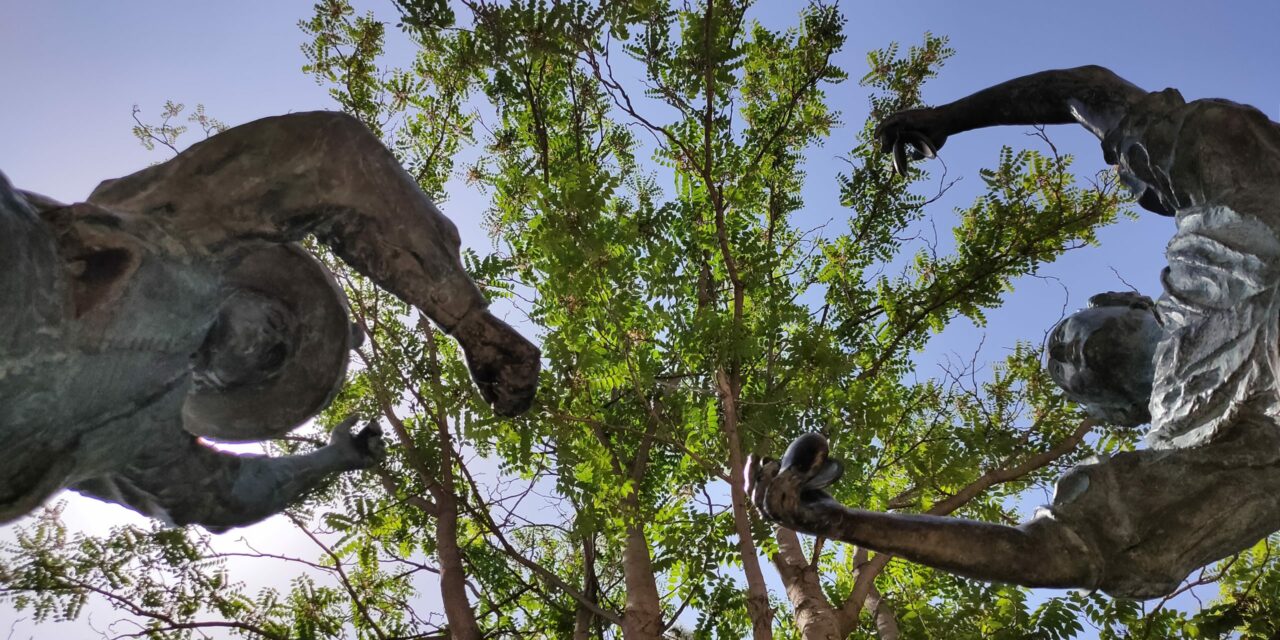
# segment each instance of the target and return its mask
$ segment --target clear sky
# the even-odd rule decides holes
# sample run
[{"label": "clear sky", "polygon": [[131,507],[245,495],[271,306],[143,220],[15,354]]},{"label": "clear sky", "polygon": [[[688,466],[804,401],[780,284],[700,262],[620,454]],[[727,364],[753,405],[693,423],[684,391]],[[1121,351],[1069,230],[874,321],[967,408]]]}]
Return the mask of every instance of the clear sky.
[{"label": "clear sky", "polygon": [[[301,72],[303,35],[295,24],[310,14],[311,2],[291,0],[227,0],[215,3],[148,0],[0,0],[0,168],[16,186],[68,201],[83,199],[100,180],[126,174],[166,157],[140,148],[130,133],[132,105],[140,105],[143,118],[153,122],[164,100],[205,104],[210,114],[232,125],[283,112],[335,108],[323,88]],[[850,125],[810,155],[806,220],[842,223],[847,214],[835,204],[835,157],[844,153],[865,116],[866,96],[855,82],[865,71],[864,52],[891,42],[917,43],[925,30],[948,36],[957,54],[924,92],[925,100],[938,104],[1012,77],[1049,68],[1101,63],[1145,89],[1179,88],[1186,98],[1223,97],[1254,105],[1274,119],[1280,114],[1280,41],[1273,32],[1280,23],[1280,2],[1128,1],[1060,3],[1017,1],[957,2],[953,0],[846,2],[840,4],[849,19],[847,49],[838,61],[854,79],[828,92]],[[1163,249],[1173,230],[1170,220],[1144,213],[1139,221],[1125,221],[1102,232],[1102,246],[1078,251],[1042,271],[1044,278],[1021,281],[983,330],[958,323],[919,356],[923,376],[951,353],[966,360],[980,344],[984,358],[996,358],[1017,339],[1038,340],[1065,310],[1079,308],[1093,292],[1132,287],[1157,296]],[[948,237],[949,207],[967,204],[980,190],[977,168],[994,164],[1000,144],[1036,146],[1019,128],[970,133],[950,139],[941,153],[951,178],[961,178],[946,201],[935,204],[939,236]],[[443,211],[459,224],[465,244],[484,252],[489,244],[478,224],[485,201],[455,181]],[[1104,168],[1096,140],[1078,127],[1050,131],[1060,149],[1077,154],[1077,169],[1085,176]],[[78,505],[72,509],[72,525],[96,530],[105,522],[125,520],[119,507]],[[759,4],[756,16],[771,25],[791,22],[798,3],[776,0]],[[394,10],[386,0],[359,2],[394,23]],[[388,62],[408,61],[408,50],[393,42]],[[0,624],[13,613],[0,610]]]}]

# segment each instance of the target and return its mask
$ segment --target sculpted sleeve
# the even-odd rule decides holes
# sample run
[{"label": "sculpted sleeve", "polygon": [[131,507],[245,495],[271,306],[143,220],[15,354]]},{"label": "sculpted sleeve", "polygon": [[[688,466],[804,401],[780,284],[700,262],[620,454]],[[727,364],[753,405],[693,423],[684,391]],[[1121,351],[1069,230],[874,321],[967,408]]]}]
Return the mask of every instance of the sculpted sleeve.
[{"label": "sculpted sleeve", "polygon": [[1161,275],[1165,291],[1157,307],[1166,334],[1157,351],[1155,380],[1151,404],[1153,428],[1148,438],[1153,448],[1184,447],[1208,443],[1235,421],[1245,403],[1259,403],[1259,410],[1270,413],[1277,405],[1275,379],[1277,342],[1280,337],[1280,224],[1280,127],[1254,108],[1223,100],[1203,100],[1185,103],[1175,90],[1152,93],[1135,107],[1103,143],[1109,161],[1118,162],[1124,180],[1158,199],[1162,209],[1176,213],[1177,232],[1167,247],[1168,266]]}]

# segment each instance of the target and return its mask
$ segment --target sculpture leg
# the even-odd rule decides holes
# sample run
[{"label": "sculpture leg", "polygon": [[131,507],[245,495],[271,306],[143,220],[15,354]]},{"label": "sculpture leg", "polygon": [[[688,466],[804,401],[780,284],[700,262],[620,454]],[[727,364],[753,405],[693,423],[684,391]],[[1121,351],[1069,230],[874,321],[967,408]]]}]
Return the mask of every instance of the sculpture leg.
[{"label": "sculpture leg", "polygon": [[297,241],[311,233],[330,246],[342,259],[386,289],[414,305],[462,344],[478,387],[500,414],[517,414],[529,406],[536,386],[540,352],[529,342],[487,311],[487,302],[461,265],[457,229],[422,191],[389,150],[360,122],[341,113],[312,112],[262,119],[226,131],[197,144],[167,162],[98,186],[88,201],[107,208],[146,216],[192,245],[231,257],[259,242]]}]

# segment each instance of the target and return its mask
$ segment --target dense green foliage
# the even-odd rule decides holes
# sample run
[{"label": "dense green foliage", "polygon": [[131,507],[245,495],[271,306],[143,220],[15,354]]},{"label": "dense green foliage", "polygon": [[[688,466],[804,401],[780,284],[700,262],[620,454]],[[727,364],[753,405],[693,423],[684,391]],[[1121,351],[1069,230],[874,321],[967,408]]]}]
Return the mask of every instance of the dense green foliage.
[{"label": "dense green foliage", "polygon": [[[273,638],[469,637],[466,624],[494,637],[659,637],[680,632],[700,637],[1071,638],[1090,628],[1103,637],[1215,637],[1232,629],[1265,638],[1278,632],[1267,612],[1280,593],[1268,542],[1222,566],[1222,598],[1195,615],[1088,594],[1033,599],[1025,588],[978,584],[842,545],[801,543],[755,518],[734,482],[748,453],[777,453],[800,432],[822,431],[848,466],[836,497],[864,507],[1016,521],[1013,498],[1086,456],[1133,445],[1134,433],[1095,433],[1045,376],[1037,346],[1009,338],[1010,355],[979,380],[978,363],[934,377],[918,376],[911,357],[958,317],[981,323],[1014,284],[1115,220],[1122,202],[1109,175],[1078,186],[1064,156],[1006,149],[982,175],[987,193],[959,212],[934,211],[913,186],[925,173],[898,178],[871,142],[871,127],[888,113],[920,104],[920,89],[951,53],[943,38],[927,35],[919,46],[872,51],[860,81],[875,91],[870,106],[829,104],[823,90],[847,78],[831,59],[846,44],[840,10],[820,3],[802,8],[790,28],[775,31],[753,20],[749,3],[463,2],[456,11],[438,0],[398,0],[399,28],[415,44],[416,58],[395,69],[384,58],[389,16],[357,15],[345,0],[324,0],[303,24],[310,73],[330,87],[337,104],[383,137],[427,193],[443,202],[449,177],[459,174],[487,197],[494,253],[467,258],[474,277],[543,349],[545,368],[537,402],[529,415],[497,420],[475,394],[454,344],[402,303],[330,259],[367,334],[349,383],[320,425],[354,412],[383,420],[392,434],[389,459],[375,472],[348,475],[287,516],[324,551],[319,558],[259,556],[299,574],[290,590],[249,593],[223,565],[230,555],[199,530],[122,528],[103,538],[69,534],[53,512],[25,524],[0,557],[0,597],[42,619],[75,619],[87,598],[104,596],[156,638],[226,633]],[[843,210],[818,215],[806,210],[806,157],[824,143],[850,160],[837,184],[808,187],[837,191]],[[466,583],[443,584],[444,598],[464,598],[473,619],[444,618],[423,596],[441,566],[464,566]],[[837,107],[867,123],[853,141],[827,139],[841,115]],[[931,216],[954,231],[953,242],[936,245],[914,233]],[[138,133],[175,142],[168,120]],[[303,437],[279,450],[310,446]]]}]

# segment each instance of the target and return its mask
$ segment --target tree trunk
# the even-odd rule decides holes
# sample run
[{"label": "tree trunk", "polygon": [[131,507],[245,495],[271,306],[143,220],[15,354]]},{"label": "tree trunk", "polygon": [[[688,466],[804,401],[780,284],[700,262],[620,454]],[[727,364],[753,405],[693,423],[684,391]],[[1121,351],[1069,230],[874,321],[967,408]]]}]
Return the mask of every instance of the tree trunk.
[{"label": "tree trunk", "polygon": [[440,509],[437,521],[437,551],[440,573],[440,586],[445,612],[452,638],[459,640],[478,640],[482,637],[475,619],[473,609],[467,597],[465,577],[461,553],[457,545],[457,516],[456,507],[451,496],[448,500],[437,500]]},{"label": "tree trunk", "polygon": [[874,620],[879,640],[898,640],[900,635],[895,613],[892,608],[883,598],[879,591],[873,586],[865,605],[874,612]]},{"label": "tree trunk", "polygon": [[826,596],[821,587],[817,568],[809,562],[805,555],[798,536],[794,531],[778,526],[775,531],[779,551],[771,558],[781,577],[794,613],[797,626],[804,640],[841,640],[848,635],[841,632],[838,613]]},{"label": "tree trunk", "polygon": [[[598,604],[598,581],[595,569],[595,558],[596,550],[594,532],[590,531],[584,536],[583,547],[584,580],[582,593],[591,603]],[[590,640],[593,636],[592,632],[595,626],[596,618],[593,611],[579,602],[575,615],[574,640]]]},{"label": "tree trunk", "polygon": [[442,455],[439,488],[435,495],[437,507],[437,555],[440,573],[440,588],[451,637],[457,640],[478,640],[482,637],[466,592],[466,580],[461,553],[457,543],[457,504],[454,487],[453,464],[453,450],[446,420],[436,417],[440,434]]},{"label": "tree trunk", "polygon": [[724,370],[718,370],[716,376],[724,413],[724,429],[727,440],[731,479],[735,479],[730,484],[733,519],[739,542],[739,550],[747,583],[747,607],[752,626],[753,640],[772,640],[772,624],[773,612],[769,605],[768,592],[752,535],[745,491],[742,483],[735,480],[741,478],[745,462],[738,427],[737,399],[741,390],[736,375],[725,374]]},{"label": "tree trunk", "polygon": [[663,632],[662,609],[642,521],[628,524],[623,555],[623,567],[626,596],[622,628],[624,640],[658,640]]}]

